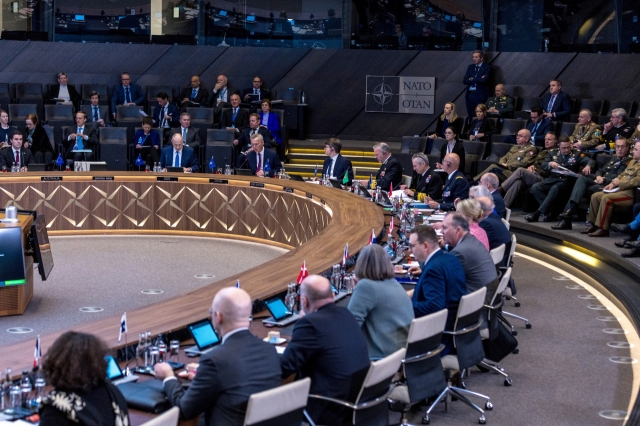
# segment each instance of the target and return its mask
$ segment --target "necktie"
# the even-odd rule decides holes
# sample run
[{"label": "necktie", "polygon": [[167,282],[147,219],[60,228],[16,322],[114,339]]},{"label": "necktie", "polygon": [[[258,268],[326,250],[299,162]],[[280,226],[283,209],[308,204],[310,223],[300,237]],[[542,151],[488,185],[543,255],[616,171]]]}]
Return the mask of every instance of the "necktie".
[{"label": "necktie", "polygon": [[162,122],[161,127],[166,128],[167,126],[167,121],[165,115],[166,117],[167,111],[167,106],[164,106],[162,110]]},{"label": "necktie", "polygon": [[254,89],[254,94],[257,94],[255,95],[259,94],[258,89]]},{"label": "necktie", "polygon": [[14,151],[15,157],[15,162],[18,167],[20,166],[19,151]]},{"label": "necktie", "polygon": [[256,131],[257,130],[253,129],[251,131],[251,135],[255,135]]},{"label": "necktie", "polygon": [[232,121],[235,121],[237,116],[237,110],[239,109],[235,108],[234,107],[232,117]]},{"label": "necktie", "polygon": [[99,108],[94,106],[93,109],[93,121],[95,122],[99,120],[98,109]]},{"label": "necktie", "polygon": [[187,135],[187,130],[188,129],[184,128],[182,130],[183,141],[186,143]]},{"label": "necktie", "polygon": [[334,176],[334,168],[336,160],[336,158],[335,156],[332,160],[331,167],[329,173],[330,176]]},{"label": "necktie", "polygon": [[180,167],[180,152],[176,152],[174,167]]},{"label": "necktie", "polygon": [[258,172],[260,171],[262,166],[261,157],[262,153],[259,153],[257,154],[258,158],[258,162],[256,172]]},{"label": "necktie", "polygon": [[[76,138],[77,144],[77,148],[78,150],[82,150],[84,148],[83,145],[83,137],[79,136]],[[78,134],[83,134],[83,127],[79,127],[78,130]]]},{"label": "necktie", "polygon": [[131,103],[131,100],[130,93],[128,85],[126,88],[125,86],[125,103]]},{"label": "necktie", "polygon": [[476,71],[475,69],[476,75],[479,71],[479,65],[476,65]]},{"label": "necktie", "polygon": [[553,107],[554,102],[556,97],[556,95],[553,95],[550,100],[548,107],[547,112],[551,112]]},{"label": "necktie", "polygon": [[197,89],[193,88],[195,89],[192,89],[192,93],[191,98],[194,99],[196,97],[197,93]]}]

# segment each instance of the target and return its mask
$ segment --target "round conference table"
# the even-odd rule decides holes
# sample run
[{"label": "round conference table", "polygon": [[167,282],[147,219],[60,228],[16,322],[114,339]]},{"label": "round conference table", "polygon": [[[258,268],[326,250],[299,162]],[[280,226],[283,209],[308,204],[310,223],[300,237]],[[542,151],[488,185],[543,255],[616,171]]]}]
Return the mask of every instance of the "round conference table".
[{"label": "round conference table", "polygon": [[[18,210],[34,210],[45,215],[49,235],[173,235],[239,239],[287,248],[289,252],[270,262],[167,301],[159,302],[127,313],[130,336],[152,329],[154,334],[180,330],[196,319],[204,317],[216,292],[222,287],[235,285],[237,278],[253,300],[265,298],[286,290],[286,284],[295,280],[304,260],[310,273],[320,273],[341,261],[344,247],[348,242],[351,255],[368,243],[372,228],[378,233],[384,226],[383,212],[376,204],[348,192],[299,181],[236,176],[201,174],[120,172],[49,172],[45,173],[0,173],[0,206],[14,205]],[[0,364],[18,371],[31,367],[34,342],[30,339],[4,348],[0,356]],[[120,348],[114,330],[121,319],[119,315],[84,324],[73,329],[101,336],[111,348]],[[65,330],[41,336],[43,354],[53,342]],[[114,280],[119,276],[114,268]]]}]

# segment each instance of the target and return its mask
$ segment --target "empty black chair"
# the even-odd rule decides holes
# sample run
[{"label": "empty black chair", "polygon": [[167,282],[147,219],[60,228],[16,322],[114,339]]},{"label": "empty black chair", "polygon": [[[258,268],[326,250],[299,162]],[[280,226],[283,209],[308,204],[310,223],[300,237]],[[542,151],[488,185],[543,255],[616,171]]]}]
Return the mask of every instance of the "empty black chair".
[{"label": "empty black chair", "polygon": [[479,141],[463,141],[465,152],[465,169],[463,172],[468,176],[475,176],[477,172],[478,166],[478,161],[481,160],[484,154],[486,143]]},{"label": "empty black chair", "polygon": [[16,96],[17,104],[37,104],[37,113],[38,117],[44,117],[44,103],[42,89],[42,85],[39,83],[15,83]]},{"label": "empty black chair", "polygon": [[401,144],[401,153],[415,154],[419,152],[424,153],[427,147],[427,137],[403,136]]},{"label": "empty black chair", "polygon": [[10,88],[8,83],[0,83],[0,108],[6,110],[4,111],[8,111],[8,106],[11,102]]},{"label": "empty black chair", "polygon": [[610,116],[613,109],[621,108],[625,110],[630,118],[631,117],[633,116],[635,111],[633,111],[634,102],[630,101],[611,101],[610,100],[609,105],[605,115],[604,113],[603,115]]},{"label": "empty black chair", "polygon": [[592,113],[592,117],[601,116],[603,111],[604,104],[604,100],[598,99],[582,99],[580,103],[580,109],[589,109]]},{"label": "empty black chair", "polygon": [[523,97],[521,105],[519,111],[530,111],[533,106],[540,106],[542,99],[541,97]]},{"label": "empty black chair", "polygon": [[127,154],[127,128],[123,127],[102,127],[100,130],[100,142],[101,160],[107,163],[108,170],[125,171],[127,170],[128,161]]},{"label": "empty black chair", "polygon": [[210,159],[213,157],[217,167],[224,168],[227,164],[235,168],[234,148],[233,141],[235,137],[235,130],[219,129],[208,129],[206,135],[206,150],[202,166],[203,171],[210,171],[209,168]]},{"label": "empty black chair", "polygon": [[24,129],[25,124],[24,123],[25,119],[28,114],[34,114],[38,115],[37,104],[9,104],[9,111],[10,122],[12,126],[17,127]]},{"label": "empty black chair", "polygon": [[504,136],[513,135],[517,134],[518,131],[524,129],[526,126],[526,120],[520,119],[504,119],[500,133],[493,134],[491,138],[492,142],[497,141],[501,141]]},{"label": "empty black chair", "polygon": [[88,105],[90,102],[90,93],[96,91],[99,95],[99,105],[109,105],[108,85],[102,84],[81,84],[81,95],[83,104]]},{"label": "empty black chair", "polygon": [[563,135],[563,134],[568,136],[572,135],[575,129],[575,127],[576,123],[568,122],[563,122],[559,129],[560,130],[556,133],[559,135]]}]

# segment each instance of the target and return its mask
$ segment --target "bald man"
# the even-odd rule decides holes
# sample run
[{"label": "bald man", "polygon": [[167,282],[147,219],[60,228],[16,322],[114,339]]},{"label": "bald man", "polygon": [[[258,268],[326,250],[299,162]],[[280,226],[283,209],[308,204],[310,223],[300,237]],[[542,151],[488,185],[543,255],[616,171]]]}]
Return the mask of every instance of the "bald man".
[{"label": "bald man", "polygon": [[443,188],[442,200],[434,200],[429,197],[425,197],[425,202],[429,204],[430,208],[451,211],[455,209],[454,201],[457,199],[464,199],[469,198],[469,184],[463,173],[459,170],[460,160],[458,155],[454,153],[450,153],[445,156],[442,162],[442,168],[447,174],[447,179]]},{"label": "bald man", "polygon": [[180,104],[181,102],[180,112],[186,112],[186,107],[193,107],[208,106],[208,97],[209,95],[207,89],[201,84],[199,76],[192,76],[190,80],[190,86],[182,90],[180,97],[181,99]]},{"label": "bald man", "polygon": [[252,302],[250,297],[244,290],[233,287],[221,289],[215,296],[210,310],[213,326],[222,338],[221,344],[200,358],[200,363],[196,375],[190,374],[186,377],[193,382],[185,392],[169,364],[161,363],[155,365],[156,378],[163,381],[164,390],[171,405],[179,407],[181,419],[191,419],[204,412],[204,426],[243,424],[247,402],[251,394],[274,388],[281,384],[281,373],[278,356],[274,346],[260,340],[249,331]]},{"label": "bald man", "polygon": [[[300,303],[304,316],[295,323],[290,342],[281,358],[282,373],[284,378],[296,373],[298,378],[311,377],[310,393],[345,400],[354,401],[358,391],[370,365],[366,340],[354,316],[348,309],[335,305],[329,281],[325,278],[317,275],[309,275],[302,283],[300,289]],[[316,424],[336,425],[345,423],[350,424],[350,410],[341,409],[335,404],[331,404],[315,399],[308,399],[307,411]]]}]

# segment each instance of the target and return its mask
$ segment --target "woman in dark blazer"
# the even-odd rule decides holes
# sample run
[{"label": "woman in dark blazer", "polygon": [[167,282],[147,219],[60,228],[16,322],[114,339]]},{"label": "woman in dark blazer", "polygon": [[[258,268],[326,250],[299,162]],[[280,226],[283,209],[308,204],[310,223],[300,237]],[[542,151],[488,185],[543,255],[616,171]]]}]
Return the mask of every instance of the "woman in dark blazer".
[{"label": "woman in dark blazer", "polygon": [[106,380],[107,364],[105,360],[107,348],[105,343],[93,335],[70,331],[61,335],[53,344],[44,356],[42,368],[48,385],[52,386],[53,390],[43,401],[40,417],[40,426],[53,426],[124,425],[129,424],[127,405],[125,400],[118,388]]},{"label": "woman in dark blazer", "polygon": [[142,129],[137,130],[134,136],[133,142],[135,146],[133,162],[137,159],[138,155],[141,155],[146,164],[152,167],[155,163],[160,161],[160,139],[157,133],[151,131],[153,121],[152,121],[151,117],[143,117],[142,122]]},{"label": "woman in dark blazer", "polygon": [[442,162],[445,156],[450,153],[456,153],[460,158],[459,170],[464,174],[465,172],[465,151],[463,143],[459,140],[458,136],[451,127],[445,130],[444,135],[447,143],[442,146],[441,151],[440,162],[436,164],[437,169],[442,169]]},{"label": "woman in dark blazer", "polygon": [[468,139],[472,141],[479,141],[488,142],[494,129],[494,122],[486,117],[487,109],[484,104],[480,104],[475,108],[476,117],[471,123],[469,130],[469,135]]},{"label": "woman in dark blazer", "polygon": [[259,113],[260,117],[260,124],[265,127],[271,132],[272,136],[277,142],[279,144],[281,144],[280,127],[279,116],[271,111],[271,101],[268,99],[263,99],[261,103],[261,107],[262,111]]},{"label": "woman in dark blazer", "polygon": [[431,138],[444,138],[444,133],[447,128],[453,127],[455,134],[460,134],[462,131],[464,123],[464,118],[457,116],[456,112],[455,103],[449,102],[444,105],[443,113],[437,122],[436,127],[436,132],[430,135]]},{"label": "woman in dark blazer", "polygon": [[28,114],[25,119],[26,129],[23,144],[24,149],[30,149],[34,158],[34,163],[43,163],[48,166],[53,163],[55,152],[51,144],[48,136],[44,128],[39,124],[38,117],[34,114]]}]

